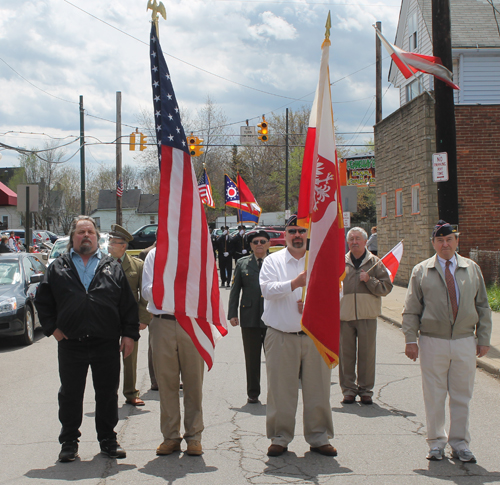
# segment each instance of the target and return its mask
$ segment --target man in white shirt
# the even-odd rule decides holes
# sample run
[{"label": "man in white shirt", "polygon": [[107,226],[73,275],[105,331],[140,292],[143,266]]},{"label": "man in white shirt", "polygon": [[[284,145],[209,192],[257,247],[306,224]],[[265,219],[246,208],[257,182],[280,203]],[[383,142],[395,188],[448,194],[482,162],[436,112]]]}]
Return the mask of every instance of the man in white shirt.
[{"label": "man in white shirt", "polygon": [[295,421],[298,399],[299,381],[302,388],[304,413],[303,418],[304,436],[312,451],[328,456],[337,456],[337,450],[328,442],[333,436],[333,423],[330,402],[331,371],[322,359],[313,342],[301,329],[302,298],[302,288],[306,283],[305,259],[307,236],[307,230],[297,226],[297,216],[292,216],[287,223],[285,234],[286,248],[270,255],[265,259],[260,274],[260,285],[265,302],[262,319],[268,327],[264,344],[265,349],[268,387],[266,414],[267,437],[272,440],[268,450],[268,456],[279,456],[285,452],[294,435]]},{"label": "man in white shirt", "polygon": [[[458,234],[450,224],[440,220],[433,230],[432,242],[436,255],[420,263],[413,268],[404,305],[402,326],[406,341],[405,355],[414,361],[420,356],[423,393],[426,412],[427,440],[430,449],[426,459],[434,461],[443,459],[446,443],[452,447],[452,456],[463,462],[476,463],[476,458],[469,448],[469,408],[473,390],[477,356],[482,357],[489,351],[492,323],[485,285],[480,268],[476,263],[455,253],[458,246]],[[449,434],[445,429],[445,402],[449,396],[450,420]]]},{"label": "man in white shirt", "polygon": [[[144,263],[142,282],[142,297],[148,301],[147,310],[153,317],[149,325],[154,371],[159,390],[160,402],[160,425],[164,440],[156,450],[156,455],[168,455],[181,450],[181,442],[183,438],[187,443],[186,454],[191,455],[202,455],[201,435],[204,429],[202,407],[202,389],[204,373],[204,361],[187,332],[181,326],[173,315],[161,309],[156,308],[153,299],[153,279],[155,258],[157,249],[155,246],[148,254]],[[179,391],[181,374],[183,385],[184,419],[184,436],[180,436],[181,416]]]}]

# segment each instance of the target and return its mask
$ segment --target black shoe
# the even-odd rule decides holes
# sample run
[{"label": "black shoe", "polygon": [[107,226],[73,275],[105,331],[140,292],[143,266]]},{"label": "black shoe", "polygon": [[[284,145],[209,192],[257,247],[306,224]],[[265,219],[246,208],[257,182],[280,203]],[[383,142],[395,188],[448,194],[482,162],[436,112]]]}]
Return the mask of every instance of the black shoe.
[{"label": "black shoe", "polygon": [[259,401],[258,397],[248,397],[247,402],[253,404],[259,403]]},{"label": "black shoe", "polygon": [[102,440],[100,443],[100,448],[102,453],[107,455],[112,458],[125,458],[126,454],[125,450],[118,444],[116,440],[109,439],[107,440]]},{"label": "black shoe", "polygon": [[59,462],[70,462],[75,460],[78,455],[78,441],[76,440],[74,441],[67,441],[62,444],[61,451],[59,455]]}]

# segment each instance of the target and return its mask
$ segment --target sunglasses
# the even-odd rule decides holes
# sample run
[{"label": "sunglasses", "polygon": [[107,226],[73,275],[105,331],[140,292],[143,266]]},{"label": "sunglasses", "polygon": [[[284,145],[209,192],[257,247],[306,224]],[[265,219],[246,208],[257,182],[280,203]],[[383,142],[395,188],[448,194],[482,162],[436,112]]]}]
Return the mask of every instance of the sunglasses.
[{"label": "sunglasses", "polygon": [[266,239],[261,239],[259,240],[252,240],[252,244],[259,245],[264,245],[269,241]]},{"label": "sunglasses", "polygon": [[300,234],[305,234],[307,231],[307,229],[288,229],[287,232],[292,235],[294,235],[298,232]]}]

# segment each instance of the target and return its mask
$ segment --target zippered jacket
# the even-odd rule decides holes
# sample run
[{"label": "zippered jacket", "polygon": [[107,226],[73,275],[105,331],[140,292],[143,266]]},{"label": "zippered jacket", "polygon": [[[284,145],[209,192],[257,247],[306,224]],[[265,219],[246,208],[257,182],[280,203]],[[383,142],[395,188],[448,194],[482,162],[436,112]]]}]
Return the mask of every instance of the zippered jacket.
[{"label": "zippered jacket", "polygon": [[120,264],[108,256],[103,255],[96,269],[95,274],[87,291],[82,283],[69,253],[65,253],[56,259],[48,268],[43,280],[39,285],[35,299],[35,304],[44,334],[50,336],[58,327],[70,340],[88,336],[115,339],[125,336],[137,341],[139,337],[138,305],[131,290]]},{"label": "zippered jacket", "polygon": [[[368,319],[376,319],[381,313],[381,297],[385,296],[392,291],[393,285],[390,280],[389,274],[382,263],[376,264],[380,260],[367,250],[364,258],[359,268],[355,269],[350,257],[351,253],[349,251],[345,257],[345,267],[346,275],[343,281],[343,296],[341,300],[340,317],[341,321],[350,321]],[[367,283],[360,281],[359,276],[362,270],[366,272],[375,266],[369,273],[370,279]]]}]

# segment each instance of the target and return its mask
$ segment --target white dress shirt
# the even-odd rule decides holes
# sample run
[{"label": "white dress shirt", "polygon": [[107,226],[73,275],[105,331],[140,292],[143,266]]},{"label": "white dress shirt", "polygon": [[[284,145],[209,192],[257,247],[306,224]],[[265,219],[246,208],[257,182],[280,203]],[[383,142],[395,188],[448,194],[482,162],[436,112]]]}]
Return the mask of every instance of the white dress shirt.
[{"label": "white dress shirt", "polygon": [[155,246],[148,254],[145,260],[143,268],[142,285],[142,297],[148,301],[147,307],[147,311],[155,315],[164,314],[168,314],[170,313],[160,309],[157,309],[153,301],[152,288],[153,284],[154,268],[156,249]]},{"label": "white dress shirt", "polygon": [[299,287],[292,292],[291,281],[304,271],[305,263],[305,255],[297,261],[286,248],[277,252],[271,254],[265,258],[260,273],[259,280],[264,301],[264,311],[262,319],[266,325],[282,332],[297,332],[301,331],[301,315],[298,310],[298,301],[302,296],[302,288]]}]

